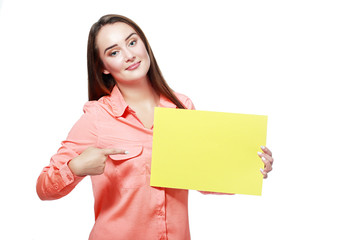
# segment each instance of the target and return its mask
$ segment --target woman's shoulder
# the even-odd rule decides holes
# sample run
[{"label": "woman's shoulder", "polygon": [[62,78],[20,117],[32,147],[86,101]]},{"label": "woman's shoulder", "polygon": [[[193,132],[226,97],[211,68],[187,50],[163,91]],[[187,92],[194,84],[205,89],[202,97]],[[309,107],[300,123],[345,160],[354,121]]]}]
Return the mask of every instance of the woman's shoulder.
[{"label": "woman's shoulder", "polygon": [[86,114],[98,114],[103,110],[111,110],[107,108],[110,108],[109,104],[103,101],[105,99],[100,99],[98,100],[94,100],[88,101],[84,104],[83,108],[83,112]]},{"label": "woman's shoulder", "polygon": [[109,116],[107,115],[115,116],[119,115],[123,112],[126,107],[125,103],[121,101],[113,99],[115,98],[110,96],[112,95],[106,95],[97,100],[95,100],[89,101],[85,103],[83,109],[84,113],[92,114],[96,114],[99,116]]},{"label": "woman's shoulder", "polygon": [[88,101],[84,104],[83,109],[84,113],[94,113],[98,111],[99,105],[100,103],[98,101],[94,100],[90,101]]},{"label": "woman's shoulder", "polygon": [[184,104],[187,109],[195,109],[194,105],[191,99],[186,95],[181,93],[175,92],[174,91],[175,96]]}]

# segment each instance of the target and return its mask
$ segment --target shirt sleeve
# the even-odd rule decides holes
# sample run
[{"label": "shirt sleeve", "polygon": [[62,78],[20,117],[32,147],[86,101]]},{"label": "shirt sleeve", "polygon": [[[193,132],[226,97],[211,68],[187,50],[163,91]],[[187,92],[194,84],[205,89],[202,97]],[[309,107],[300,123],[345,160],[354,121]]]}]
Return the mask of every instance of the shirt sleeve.
[{"label": "shirt sleeve", "polygon": [[187,97],[184,104],[185,104],[185,107],[190,110],[195,110],[195,107],[193,103],[190,98]]},{"label": "shirt sleeve", "polygon": [[61,145],[56,154],[51,157],[49,166],[44,167],[37,180],[36,189],[39,198],[43,200],[52,200],[61,198],[71,192],[74,188],[83,178],[73,174],[68,165],[69,161],[81,154],[85,149],[91,146],[96,146],[97,143],[96,114],[97,107],[95,102],[87,102],[84,107],[84,113],[71,129],[65,141],[62,142]]}]

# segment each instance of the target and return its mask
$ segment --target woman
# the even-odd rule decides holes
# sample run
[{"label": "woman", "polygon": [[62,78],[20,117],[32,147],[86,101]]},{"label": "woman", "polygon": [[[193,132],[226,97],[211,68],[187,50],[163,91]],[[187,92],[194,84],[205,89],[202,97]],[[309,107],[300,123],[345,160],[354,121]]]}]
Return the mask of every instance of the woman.
[{"label": "woman", "polygon": [[[84,105],[84,114],[73,127],[59,150],[51,159],[50,165],[44,168],[37,181],[37,193],[42,200],[58,199],[66,195],[87,175],[91,176],[95,201],[95,223],[89,239],[138,239],[190,239],[188,216],[188,190],[149,187],[152,141],[152,129],[154,110],[156,106],[164,107],[194,109],[194,105],[188,97],[172,91],[163,78],[149,44],[142,30],[130,19],[117,15],[106,15],[93,25],[89,33],[88,50],[89,101]],[[258,154],[263,159],[265,167],[262,172],[265,179],[271,168],[273,160],[268,149],[263,146],[263,152]]]}]

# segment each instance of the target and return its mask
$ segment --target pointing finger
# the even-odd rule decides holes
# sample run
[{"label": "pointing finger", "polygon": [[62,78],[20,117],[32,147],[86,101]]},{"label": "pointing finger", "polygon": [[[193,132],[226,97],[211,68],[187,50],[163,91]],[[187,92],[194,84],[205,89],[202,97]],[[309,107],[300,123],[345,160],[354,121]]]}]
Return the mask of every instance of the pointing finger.
[{"label": "pointing finger", "polygon": [[109,148],[111,149],[102,149],[103,152],[105,156],[109,155],[120,154],[128,154],[128,151],[121,149]]}]

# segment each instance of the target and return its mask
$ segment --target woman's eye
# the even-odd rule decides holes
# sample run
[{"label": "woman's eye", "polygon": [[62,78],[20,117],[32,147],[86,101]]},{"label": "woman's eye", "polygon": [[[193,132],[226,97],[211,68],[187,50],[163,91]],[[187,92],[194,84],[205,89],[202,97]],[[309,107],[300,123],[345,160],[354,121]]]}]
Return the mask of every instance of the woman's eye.
[{"label": "woman's eye", "polygon": [[119,51],[113,51],[115,52],[111,52],[111,54],[109,55],[114,56],[118,55]]},{"label": "woman's eye", "polygon": [[136,40],[132,40],[134,41],[131,41],[129,45],[132,46],[134,46],[136,44]]}]

